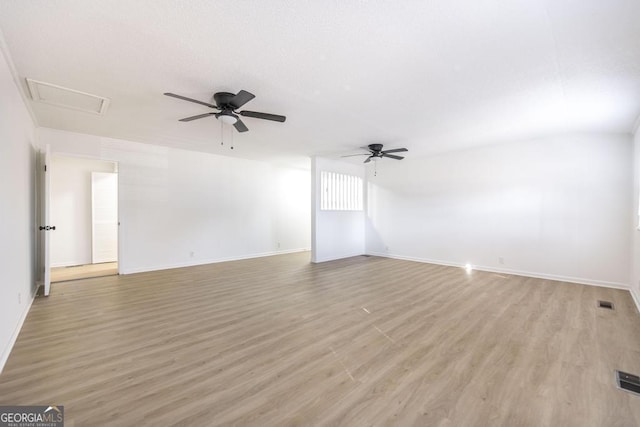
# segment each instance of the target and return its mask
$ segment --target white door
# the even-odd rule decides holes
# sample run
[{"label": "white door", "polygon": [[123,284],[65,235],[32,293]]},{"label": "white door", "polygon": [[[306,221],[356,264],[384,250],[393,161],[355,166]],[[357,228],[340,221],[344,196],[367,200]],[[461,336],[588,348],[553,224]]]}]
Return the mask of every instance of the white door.
[{"label": "white door", "polygon": [[50,290],[50,233],[55,230],[55,226],[50,225],[50,190],[51,175],[50,148],[48,144],[44,151],[40,153],[39,176],[39,232],[40,260],[39,264],[42,272],[42,283],[44,287],[44,295],[48,297]]},{"label": "white door", "polygon": [[118,184],[117,177],[117,173],[92,172],[92,262],[96,263],[113,262],[117,261],[118,250],[118,221],[117,190]]}]

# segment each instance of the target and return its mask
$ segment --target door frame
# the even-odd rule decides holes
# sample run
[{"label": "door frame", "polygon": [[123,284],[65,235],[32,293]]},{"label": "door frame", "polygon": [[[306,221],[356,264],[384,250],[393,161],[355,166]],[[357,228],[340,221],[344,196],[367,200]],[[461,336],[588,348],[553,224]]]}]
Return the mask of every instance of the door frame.
[{"label": "door frame", "polygon": [[[123,206],[122,192],[122,188],[120,176],[120,162],[117,160],[95,156],[91,156],[74,153],[70,153],[62,151],[52,151],[49,157],[65,157],[79,159],[100,161],[113,163],[115,171],[118,175],[117,196],[117,201],[118,205],[117,209],[118,219],[118,256],[117,258],[118,274],[122,274],[122,262],[125,252],[123,247],[123,243],[121,227]],[[52,171],[50,165],[48,171]]]},{"label": "door frame", "polygon": [[37,187],[36,192],[37,205],[36,212],[36,243],[38,258],[38,288],[43,285],[43,295],[48,296],[50,292],[51,280],[50,275],[51,271],[50,260],[50,237],[49,233],[50,221],[50,184],[51,168],[50,164],[51,156],[50,146],[48,144],[42,149],[38,150],[36,166],[37,170],[36,177],[36,183]]}]

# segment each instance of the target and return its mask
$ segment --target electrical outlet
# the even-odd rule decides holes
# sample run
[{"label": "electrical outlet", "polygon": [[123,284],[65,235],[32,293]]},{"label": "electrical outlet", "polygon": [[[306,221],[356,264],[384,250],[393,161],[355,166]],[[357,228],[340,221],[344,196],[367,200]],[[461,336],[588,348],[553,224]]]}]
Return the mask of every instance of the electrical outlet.
[{"label": "electrical outlet", "polygon": [[281,245],[279,241],[277,244],[277,248],[280,249]]},{"label": "electrical outlet", "polygon": [[388,252],[389,251],[389,247],[387,246],[385,246],[385,251]]},{"label": "electrical outlet", "polygon": [[19,291],[18,296],[18,303],[21,304],[21,294]]},{"label": "electrical outlet", "polygon": [[194,251],[190,251],[190,257],[193,258],[195,254]]},{"label": "electrical outlet", "polygon": [[498,263],[500,264],[504,264],[504,258],[502,257],[498,257]]}]

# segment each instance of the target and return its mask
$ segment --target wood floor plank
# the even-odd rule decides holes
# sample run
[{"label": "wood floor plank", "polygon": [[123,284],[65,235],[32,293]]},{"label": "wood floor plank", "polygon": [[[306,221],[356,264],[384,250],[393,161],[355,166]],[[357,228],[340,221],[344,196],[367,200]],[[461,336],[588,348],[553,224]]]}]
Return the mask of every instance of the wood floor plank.
[{"label": "wood floor plank", "polygon": [[118,266],[117,262],[108,262],[104,263],[89,264],[64,267],[57,267],[51,268],[51,281],[52,283],[97,277],[116,275],[118,274]]},{"label": "wood floor plank", "polygon": [[[373,257],[357,257],[313,265],[307,253],[293,254],[138,274],[87,279],[53,285],[51,296],[36,299],[0,379],[0,404],[64,404],[68,425],[248,425],[263,426],[306,425],[527,426],[640,425],[640,397],[615,388],[614,369],[640,373],[640,318],[627,291],[477,271],[467,274],[464,269]],[[597,307],[597,299],[615,302],[613,311]]]}]

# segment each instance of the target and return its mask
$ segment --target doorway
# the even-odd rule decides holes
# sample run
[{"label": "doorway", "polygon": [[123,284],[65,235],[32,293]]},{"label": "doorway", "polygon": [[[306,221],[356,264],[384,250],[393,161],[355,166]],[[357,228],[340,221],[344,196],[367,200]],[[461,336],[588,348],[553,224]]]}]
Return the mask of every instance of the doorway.
[{"label": "doorway", "polygon": [[51,282],[57,282],[118,274],[118,166],[116,162],[54,155],[51,159],[51,180],[50,221],[56,227],[50,238]]}]

